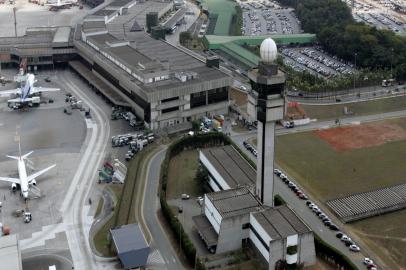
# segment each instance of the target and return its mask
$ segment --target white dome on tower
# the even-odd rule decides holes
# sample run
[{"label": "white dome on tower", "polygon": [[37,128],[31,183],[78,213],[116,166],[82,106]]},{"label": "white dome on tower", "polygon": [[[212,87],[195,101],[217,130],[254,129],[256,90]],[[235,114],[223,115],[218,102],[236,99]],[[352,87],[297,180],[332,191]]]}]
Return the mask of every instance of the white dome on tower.
[{"label": "white dome on tower", "polygon": [[265,63],[271,63],[275,61],[277,57],[277,47],[273,39],[271,38],[267,38],[261,43],[260,48],[260,52],[261,60]]}]

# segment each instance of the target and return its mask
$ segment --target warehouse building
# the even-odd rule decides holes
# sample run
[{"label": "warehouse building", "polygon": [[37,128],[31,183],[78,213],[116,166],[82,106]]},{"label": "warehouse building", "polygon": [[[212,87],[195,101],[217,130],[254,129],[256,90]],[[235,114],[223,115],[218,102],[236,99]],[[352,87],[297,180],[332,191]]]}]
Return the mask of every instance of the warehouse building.
[{"label": "warehouse building", "polygon": [[229,145],[221,147],[216,147],[203,149],[199,151],[199,161],[202,166],[207,169],[209,177],[209,186],[212,191],[218,191],[231,189],[239,187],[247,187],[252,193],[255,190],[256,174],[255,170],[241,155],[233,146]]}]

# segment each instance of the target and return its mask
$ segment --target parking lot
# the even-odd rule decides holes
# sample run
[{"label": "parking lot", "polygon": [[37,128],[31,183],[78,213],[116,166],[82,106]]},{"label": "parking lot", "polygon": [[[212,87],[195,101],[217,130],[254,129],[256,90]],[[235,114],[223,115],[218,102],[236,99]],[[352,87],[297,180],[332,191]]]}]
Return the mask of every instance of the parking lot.
[{"label": "parking lot", "polygon": [[239,3],[243,11],[243,22],[242,33],[247,36],[254,35],[279,34],[292,34],[301,33],[300,23],[293,10],[289,8],[281,8],[275,1],[269,2],[258,2],[253,1],[249,2],[241,2]]},{"label": "parking lot", "polygon": [[406,24],[394,17],[387,14],[381,13],[377,13],[369,12],[371,13],[361,12],[357,12],[353,15],[355,20],[359,22],[363,22],[371,26],[373,26],[379,29],[384,29],[391,30],[397,33],[406,33]]},{"label": "parking lot", "polygon": [[[393,31],[396,33],[406,33],[406,15],[399,12],[399,4],[402,5],[401,0],[379,0],[375,1],[365,0],[359,1],[347,0],[343,0],[348,6],[352,8],[353,15],[354,19],[358,22],[362,22],[375,27],[379,29],[385,29]],[[403,6],[405,6],[404,0],[403,2]]]},{"label": "parking lot", "polygon": [[328,77],[340,75],[348,75],[354,73],[354,68],[353,64],[349,63],[345,63],[339,59],[335,56],[329,55],[325,52],[319,47],[304,47],[300,48],[285,48],[280,51],[284,59],[284,63],[292,68],[297,71],[302,71],[306,70],[313,74],[328,78]]}]

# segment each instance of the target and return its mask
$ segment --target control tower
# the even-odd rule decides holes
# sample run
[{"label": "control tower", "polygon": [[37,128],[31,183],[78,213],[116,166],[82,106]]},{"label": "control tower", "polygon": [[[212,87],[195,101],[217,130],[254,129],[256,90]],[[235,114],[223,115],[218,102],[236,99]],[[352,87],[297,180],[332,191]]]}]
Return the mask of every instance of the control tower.
[{"label": "control tower", "polygon": [[258,121],[257,144],[257,152],[258,150],[257,163],[256,194],[264,205],[273,206],[274,186],[274,176],[275,132],[275,128],[276,122],[283,119],[284,109],[284,96],[285,74],[279,70],[275,62],[277,57],[277,48],[275,43],[271,38],[267,38],[262,43],[260,47],[260,53],[261,59],[257,68],[253,68],[248,74],[251,84],[252,90],[248,98],[248,112],[250,116]]}]

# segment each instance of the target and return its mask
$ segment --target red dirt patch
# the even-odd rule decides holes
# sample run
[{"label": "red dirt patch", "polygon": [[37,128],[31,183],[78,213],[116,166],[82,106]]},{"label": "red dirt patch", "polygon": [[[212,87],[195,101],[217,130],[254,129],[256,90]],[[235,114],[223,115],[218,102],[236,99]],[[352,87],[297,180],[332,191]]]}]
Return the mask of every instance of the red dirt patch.
[{"label": "red dirt patch", "polygon": [[395,124],[381,122],[379,123],[367,124],[361,125],[340,127],[323,130],[319,130],[314,132],[317,136],[325,141],[337,151],[343,151],[368,147],[381,145],[387,142],[405,140],[406,138],[406,130]]}]

